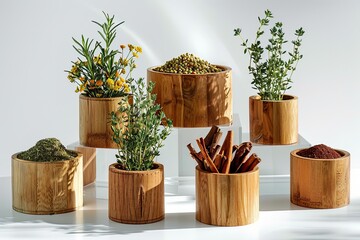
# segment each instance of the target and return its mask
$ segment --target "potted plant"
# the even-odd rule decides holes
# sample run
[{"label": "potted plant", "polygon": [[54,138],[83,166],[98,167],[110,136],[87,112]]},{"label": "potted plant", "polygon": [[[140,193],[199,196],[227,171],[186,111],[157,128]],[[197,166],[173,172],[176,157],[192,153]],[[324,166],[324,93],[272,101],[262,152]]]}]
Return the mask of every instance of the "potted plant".
[{"label": "potted plant", "polygon": [[174,127],[210,127],[213,125],[231,125],[233,120],[232,113],[232,83],[231,68],[224,66],[214,65],[192,54],[186,53],[168,61],[162,66],[148,68],[147,73],[147,80],[156,83],[153,91],[157,96],[157,101],[162,107],[166,115],[173,120]]},{"label": "potted plant", "polygon": [[[249,44],[247,39],[242,38],[240,29],[234,29],[235,36],[239,36],[242,42],[241,46],[244,46],[244,54],[248,53],[250,57],[249,72],[253,77],[252,83],[253,89],[257,89],[258,95],[249,97],[249,112],[250,134],[250,140],[255,143],[266,144],[292,144],[298,142],[298,120],[297,97],[285,94],[286,91],[291,88],[292,78],[293,73],[296,69],[298,63],[302,56],[299,51],[301,44],[301,38],[305,32],[301,27],[295,31],[296,39],[291,42],[293,46],[291,53],[284,50],[283,45],[288,42],[284,38],[284,33],[282,29],[283,23],[277,22],[270,30],[270,37],[268,45],[264,48],[261,44],[260,37],[264,34],[263,27],[269,25],[270,19],[274,17],[269,10],[265,10],[265,18],[258,18],[260,25],[256,33],[256,37],[253,43]],[[268,58],[263,59],[264,55]]]},{"label": "potted plant", "polygon": [[291,202],[300,206],[312,208],[336,208],[345,206],[350,203],[350,154],[346,151],[337,149],[333,149],[323,144],[319,144],[306,149],[298,149],[291,152],[290,157],[290,190]]},{"label": "potted plant", "polygon": [[82,154],[77,152],[68,150],[55,138],[49,138],[38,141],[35,146],[26,151],[14,154],[12,157],[12,203],[13,209],[19,212],[31,214],[53,214],[69,212],[83,206],[83,183],[82,160]]},{"label": "potted plant", "polygon": [[142,51],[141,47],[128,44],[127,46],[121,45],[116,49],[111,49],[111,46],[116,37],[116,28],[124,22],[114,23],[114,16],[111,17],[104,12],[105,22],[101,24],[95,21],[92,22],[100,27],[99,34],[103,42],[92,39],[86,38],[82,35],[80,40],[73,39],[74,43],[73,47],[79,55],[76,61],[72,61],[72,69],[67,71],[70,82],[76,84],[76,92],[80,92],[79,110],[79,126],[80,144],[88,147],[105,148],[116,148],[116,144],[112,140],[112,133],[108,117],[111,112],[117,110],[117,103],[130,92],[129,86],[133,69],[136,68],[135,60]]},{"label": "potted plant", "polygon": [[149,223],[158,221],[164,219],[164,177],[163,166],[159,163],[154,162],[155,157],[159,155],[159,148],[163,147],[163,142],[170,133],[172,125],[172,121],[167,118],[159,105],[155,103],[157,95],[151,94],[154,84],[150,82],[146,89],[144,79],[139,79],[136,83],[137,86],[131,84],[132,97],[126,96],[121,99],[117,112],[111,112],[111,122],[113,133],[113,139],[118,147],[117,162],[109,166],[109,218],[114,221],[125,223]]}]

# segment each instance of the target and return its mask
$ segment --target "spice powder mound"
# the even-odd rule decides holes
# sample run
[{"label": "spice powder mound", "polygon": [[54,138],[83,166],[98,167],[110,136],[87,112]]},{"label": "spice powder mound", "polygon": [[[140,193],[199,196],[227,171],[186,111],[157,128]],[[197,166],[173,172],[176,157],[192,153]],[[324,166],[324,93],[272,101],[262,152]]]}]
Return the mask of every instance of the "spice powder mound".
[{"label": "spice powder mound", "polygon": [[341,156],[339,153],[330,147],[327,146],[323,144],[318,144],[320,145],[316,145],[307,149],[299,150],[301,151],[297,152],[297,155],[308,158],[323,159],[331,159],[340,158]]}]

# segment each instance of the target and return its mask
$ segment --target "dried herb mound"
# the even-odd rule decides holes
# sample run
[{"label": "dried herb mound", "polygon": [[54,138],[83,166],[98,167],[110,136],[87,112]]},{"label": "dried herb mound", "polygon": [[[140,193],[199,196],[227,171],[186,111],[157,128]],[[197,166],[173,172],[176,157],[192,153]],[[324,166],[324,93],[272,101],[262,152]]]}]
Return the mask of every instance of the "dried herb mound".
[{"label": "dried herb mound", "polygon": [[77,153],[73,151],[67,150],[61,143],[58,139],[54,138],[47,138],[38,141],[35,146],[31,147],[29,150],[19,153],[17,157],[20,159],[33,161],[40,162],[49,162],[67,160],[71,159],[77,156]]},{"label": "dried herb mound", "polygon": [[310,158],[321,159],[331,159],[340,158],[341,156],[339,153],[330,147],[327,146],[323,144],[318,144],[320,145],[316,145],[307,149],[304,149],[298,152],[297,151],[297,155],[304,157]]},{"label": "dried herb mound", "polygon": [[162,66],[155,68],[154,67],[154,71],[165,72],[165,73],[188,74],[202,74],[218,72],[224,71],[222,69],[215,66],[204,60],[200,59],[200,58],[193,55],[193,54],[186,53],[179,56],[178,57],[168,61]]}]

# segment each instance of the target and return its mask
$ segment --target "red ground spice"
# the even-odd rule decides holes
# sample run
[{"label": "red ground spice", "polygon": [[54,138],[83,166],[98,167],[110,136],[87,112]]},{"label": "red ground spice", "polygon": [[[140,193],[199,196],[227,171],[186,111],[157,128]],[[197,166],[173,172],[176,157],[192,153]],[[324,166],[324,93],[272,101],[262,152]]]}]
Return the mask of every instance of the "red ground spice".
[{"label": "red ground spice", "polygon": [[318,144],[320,145],[316,145],[307,149],[300,150],[297,154],[298,155],[303,157],[319,159],[331,159],[340,158],[341,156],[339,153],[330,147],[327,146],[323,144]]}]

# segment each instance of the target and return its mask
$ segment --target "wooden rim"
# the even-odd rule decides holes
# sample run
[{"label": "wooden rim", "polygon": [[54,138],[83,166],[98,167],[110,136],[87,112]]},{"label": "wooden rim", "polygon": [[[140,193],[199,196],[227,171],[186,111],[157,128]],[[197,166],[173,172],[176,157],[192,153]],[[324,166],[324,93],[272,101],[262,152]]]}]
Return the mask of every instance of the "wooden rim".
[{"label": "wooden rim", "polygon": [[231,71],[232,69],[230,67],[222,65],[217,65],[213,64],[213,66],[215,66],[223,70],[220,72],[209,73],[201,74],[187,74],[173,73],[169,73],[152,70],[155,68],[160,66],[154,66],[147,69],[147,71],[161,74],[170,75],[177,75],[194,76],[212,75],[213,75],[221,73],[225,73]]},{"label": "wooden rim", "polygon": [[80,99],[92,101],[115,101],[113,100],[118,99],[120,100],[122,97],[123,96],[119,97],[103,98],[101,98],[89,97],[82,94],[80,94],[79,97]]},{"label": "wooden rim", "polygon": [[207,174],[212,174],[220,176],[237,176],[244,175],[257,174],[255,173],[259,172],[259,167],[257,166],[251,171],[244,172],[238,173],[231,173],[227,174],[223,173],[215,173],[206,171],[202,169],[201,170],[199,166],[196,166],[196,170],[202,173]]},{"label": "wooden rim", "polygon": [[48,161],[37,161],[27,160],[21,159],[16,156],[21,153],[23,152],[18,152],[14,154],[13,154],[11,158],[14,160],[21,162],[34,163],[34,164],[38,163],[45,164],[60,164],[64,162],[71,161],[73,161],[81,158],[82,156],[83,158],[83,154],[80,152],[72,150],[67,150],[73,152],[74,152],[78,154],[76,157],[70,159],[55,161],[50,162]]},{"label": "wooden rim", "polygon": [[109,171],[113,173],[122,174],[132,175],[133,174],[153,174],[160,171],[163,171],[164,167],[162,164],[154,162],[153,165],[157,167],[150,170],[138,171],[131,171],[119,169],[115,167],[119,163],[114,163],[109,166]]},{"label": "wooden rim", "polygon": [[249,98],[254,100],[255,101],[272,102],[284,102],[298,100],[298,97],[293,95],[289,95],[285,94],[284,97],[288,98],[287,99],[279,100],[261,100],[261,96],[257,95],[250,96]]},{"label": "wooden rim", "polygon": [[299,158],[304,160],[311,161],[340,161],[350,157],[350,153],[344,150],[338,149],[333,149],[341,155],[341,157],[332,159],[326,159],[310,158],[304,157],[297,154],[298,152],[302,150],[306,149],[308,148],[303,148],[301,149],[297,149],[290,152],[291,156]]}]

